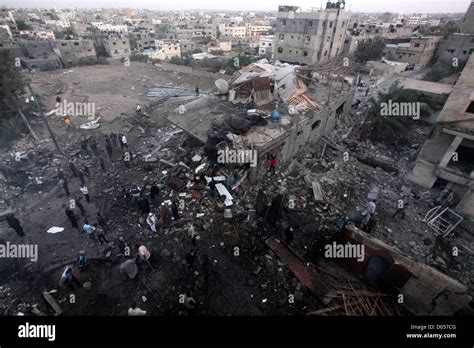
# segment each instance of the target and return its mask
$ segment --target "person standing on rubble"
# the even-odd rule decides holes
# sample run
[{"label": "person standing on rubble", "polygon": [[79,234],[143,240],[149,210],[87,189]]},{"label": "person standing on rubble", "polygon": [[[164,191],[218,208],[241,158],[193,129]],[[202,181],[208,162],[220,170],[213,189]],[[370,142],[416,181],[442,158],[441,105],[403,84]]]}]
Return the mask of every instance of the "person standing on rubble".
[{"label": "person standing on rubble", "polygon": [[115,149],[117,146],[117,133],[116,135],[113,131],[110,135],[111,144],[112,144]]},{"label": "person standing on rubble", "polygon": [[271,171],[274,176],[276,173],[276,171],[277,159],[275,155],[271,154],[269,159],[270,163],[269,173]]},{"label": "person standing on rubble", "polygon": [[113,157],[113,150],[110,138],[108,137],[110,136],[105,135],[105,147],[108,155],[110,159]]},{"label": "person standing on rubble", "polygon": [[84,232],[89,235],[89,238],[95,242],[97,240],[95,234],[96,228],[88,223],[88,221],[86,220],[83,226],[83,232]]},{"label": "person standing on rubble", "polygon": [[75,285],[79,288],[83,286],[82,285],[80,281],[76,278],[72,272],[72,265],[68,265],[64,270],[61,276],[60,283],[59,281],[60,286],[62,286],[67,285],[70,289],[74,289],[74,285]]},{"label": "person standing on rubble", "polygon": [[172,214],[175,221],[175,222],[179,220],[180,218],[179,209],[177,203],[176,205],[176,201],[173,200],[171,207]]},{"label": "person standing on rubble", "polygon": [[159,187],[155,184],[153,184],[150,189],[150,197],[154,203],[161,204],[163,200],[162,199],[160,195],[160,191]]},{"label": "person standing on rubble", "polygon": [[130,248],[128,244],[122,235],[121,234],[118,238],[117,243],[120,253],[123,257],[128,256],[130,256]]},{"label": "person standing on rubble", "polygon": [[150,212],[150,204],[148,199],[142,194],[141,194],[139,199],[137,202],[138,205],[140,209],[143,214],[149,214]]},{"label": "person standing on rubble", "polygon": [[76,168],[76,175],[80,180],[83,186],[85,183],[85,175],[82,169],[78,168]]},{"label": "person standing on rubble", "polygon": [[6,215],[6,221],[10,228],[14,229],[18,236],[23,237],[24,237],[24,231],[19,220],[15,217],[14,213],[10,213]]},{"label": "person standing on rubble", "polygon": [[84,136],[82,136],[81,144],[80,146],[82,151],[86,152],[86,154],[89,154],[88,145],[88,139]]},{"label": "person standing on rubble", "polygon": [[76,167],[73,161],[71,159],[68,164],[69,168],[73,174],[75,178],[76,176],[77,178],[77,174]]},{"label": "person standing on rubble", "polygon": [[87,214],[85,209],[81,202],[82,197],[76,196],[74,200],[75,202],[75,204],[79,209],[83,218]]},{"label": "person standing on rubble", "polygon": [[93,136],[92,135],[89,139],[89,145],[91,148],[95,156],[97,156],[98,152],[98,148],[97,146],[98,144]]},{"label": "person standing on rubble", "polygon": [[84,251],[80,251],[77,263],[80,272],[83,272],[88,265],[87,259],[86,258],[84,254],[86,253]]},{"label": "person standing on rubble", "polygon": [[138,185],[134,184],[130,190],[132,202],[134,204],[137,202],[140,197],[141,193],[141,189]]},{"label": "person standing on rubble", "polygon": [[105,172],[106,169],[105,162],[106,161],[104,156],[101,154],[100,153],[97,157],[98,160],[102,170],[103,171]]},{"label": "person standing on rubble", "polygon": [[160,208],[161,218],[161,232],[164,233],[164,231],[165,227],[169,228],[168,231],[168,233],[171,229],[171,216],[170,211],[167,204],[163,203]]},{"label": "person standing on rubble", "polygon": [[156,234],[156,225],[157,219],[156,215],[151,212],[150,212],[147,217],[146,221],[151,231],[155,234]]},{"label": "person standing on rubble", "polygon": [[82,194],[83,194],[86,199],[86,200],[89,204],[91,202],[89,193],[88,188],[84,185],[83,184],[80,186],[80,190]]},{"label": "person standing on rubble", "polygon": [[195,91],[196,97],[199,96],[199,88],[200,87],[196,86]]},{"label": "person standing on rubble", "polygon": [[109,227],[106,222],[106,221],[99,211],[97,214],[97,222],[99,226],[103,229],[105,233],[108,233],[109,229]]},{"label": "person standing on rubble", "polygon": [[[98,235],[97,236],[100,243],[103,244],[103,243],[108,244],[108,241],[105,236],[105,233],[102,229],[102,232],[98,232]],[[94,224],[94,227],[97,227],[97,224]]]},{"label": "person standing on rubble", "polygon": [[69,207],[67,207],[65,211],[65,213],[70,221],[73,228],[79,228],[78,222],[78,218],[75,214],[73,210]]},{"label": "person standing on rubble", "polygon": [[66,194],[66,196],[70,197],[70,193],[68,185],[66,178],[62,178],[60,181],[61,184]]},{"label": "person standing on rubble", "polygon": [[368,226],[370,220],[371,220],[375,213],[376,207],[376,201],[375,199],[369,201],[366,209],[363,213],[362,211],[362,216],[364,216],[365,217],[363,223],[364,226]]},{"label": "person standing on rubble", "polygon": [[122,149],[127,148],[128,150],[128,142],[126,136],[123,134],[121,134],[120,140]]}]

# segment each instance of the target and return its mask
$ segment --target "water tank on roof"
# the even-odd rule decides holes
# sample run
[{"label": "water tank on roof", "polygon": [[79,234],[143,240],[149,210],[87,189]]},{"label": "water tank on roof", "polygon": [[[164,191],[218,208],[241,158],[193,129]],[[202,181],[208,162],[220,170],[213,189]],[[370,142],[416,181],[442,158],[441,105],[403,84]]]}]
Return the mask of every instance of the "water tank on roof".
[{"label": "water tank on roof", "polygon": [[280,114],[277,109],[274,109],[272,112],[271,117],[272,115],[272,122],[275,123],[280,123]]}]

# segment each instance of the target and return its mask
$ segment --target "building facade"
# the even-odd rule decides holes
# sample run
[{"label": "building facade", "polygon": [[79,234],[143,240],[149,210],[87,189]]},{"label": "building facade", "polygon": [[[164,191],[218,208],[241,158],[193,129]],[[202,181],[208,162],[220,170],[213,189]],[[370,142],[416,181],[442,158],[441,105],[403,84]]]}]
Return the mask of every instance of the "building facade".
[{"label": "building facade", "polygon": [[428,189],[434,186],[450,188],[457,196],[455,203],[457,211],[474,219],[474,93],[474,56],[471,56],[467,63],[437,119],[435,126],[419,153],[416,164],[407,179]]},{"label": "building facade", "polygon": [[386,45],[383,54],[386,59],[411,64],[415,65],[415,69],[422,69],[429,65],[433,59],[443,38],[440,36],[433,36],[429,37],[420,37],[411,39],[410,43],[390,44]]},{"label": "building facade", "polygon": [[327,60],[342,53],[349,17],[344,8],[344,3],[340,1],[336,3],[327,2],[326,9],[310,12],[297,12],[298,7],[292,6],[279,6],[279,10],[277,15],[276,30],[273,43],[274,49],[274,58],[281,61],[308,65]]}]

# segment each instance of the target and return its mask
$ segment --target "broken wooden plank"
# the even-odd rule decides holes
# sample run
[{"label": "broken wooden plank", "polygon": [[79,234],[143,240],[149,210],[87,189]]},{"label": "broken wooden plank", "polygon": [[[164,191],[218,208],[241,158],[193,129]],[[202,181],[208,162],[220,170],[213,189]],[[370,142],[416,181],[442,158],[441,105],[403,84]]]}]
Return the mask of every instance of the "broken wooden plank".
[{"label": "broken wooden plank", "polygon": [[55,311],[56,315],[61,315],[63,311],[56,300],[51,294],[47,292],[43,292],[43,296],[48,303],[53,309]]},{"label": "broken wooden plank", "polygon": [[[319,315],[330,312],[340,309],[341,309],[345,306],[341,304],[342,305],[337,305],[327,308],[311,312],[307,313],[307,315]],[[354,302],[349,302],[348,305],[350,305],[354,304]]]}]

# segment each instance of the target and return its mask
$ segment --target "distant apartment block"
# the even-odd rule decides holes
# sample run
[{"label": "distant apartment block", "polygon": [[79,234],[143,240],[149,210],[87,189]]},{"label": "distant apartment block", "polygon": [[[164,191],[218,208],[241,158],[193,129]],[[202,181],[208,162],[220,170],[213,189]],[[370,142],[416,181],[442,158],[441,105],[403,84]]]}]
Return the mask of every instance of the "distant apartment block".
[{"label": "distant apartment block", "polygon": [[410,43],[390,44],[386,45],[383,54],[386,59],[415,65],[415,69],[420,69],[424,68],[430,64],[434,56],[443,37],[439,36],[431,36],[429,37],[419,37],[411,39]]},{"label": "distant apartment block", "polygon": [[460,25],[460,33],[454,33],[444,40],[439,50],[439,60],[451,61],[456,58],[460,61],[466,61],[474,51],[474,2],[472,2],[469,7]]},{"label": "distant apartment block", "polygon": [[156,48],[155,41],[155,37],[153,33],[151,33],[143,31],[137,31],[139,32],[132,31],[131,33],[130,31],[131,42],[130,42],[132,50],[142,52],[145,50],[155,50]]},{"label": "distant apartment block", "polygon": [[271,26],[257,25],[250,25],[248,26],[247,27],[247,36],[256,37],[260,37],[258,36],[264,35],[269,32],[272,28]]},{"label": "distant apartment block", "polygon": [[277,15],[276,30],[273,43],[274,49],[274,58],[278,60],[294,63],[303,64],[312,64],[332,58],[342,53],[349,17],[344,8],[345,4],[343,0],[335,3],[328,2],[325,9],[308,12],[298,12],[299,8],[295,6],[279,6]]},{"label": "distant apartment block", "polygon": [[156,51],[149,53],[145,53],[153,59],[168,60],[174,57],[181,58],[181,49],[179,41],[166,39],[164,40],[155,40]]},{"label": "distant apartment block", "polygon": [[114,59],[118,59],[128,57],[131,51],[130,42],[127,36],[115,34],[112,34],[104,37],[103,41],[104,47],[108,55]]},{"label": "distant apartment block", "polygon": [[226,24],[219,24],[219,31],[221,36],[228,37],[243,38],[247,36],[247,27],[245,26],[230,26]]}]

